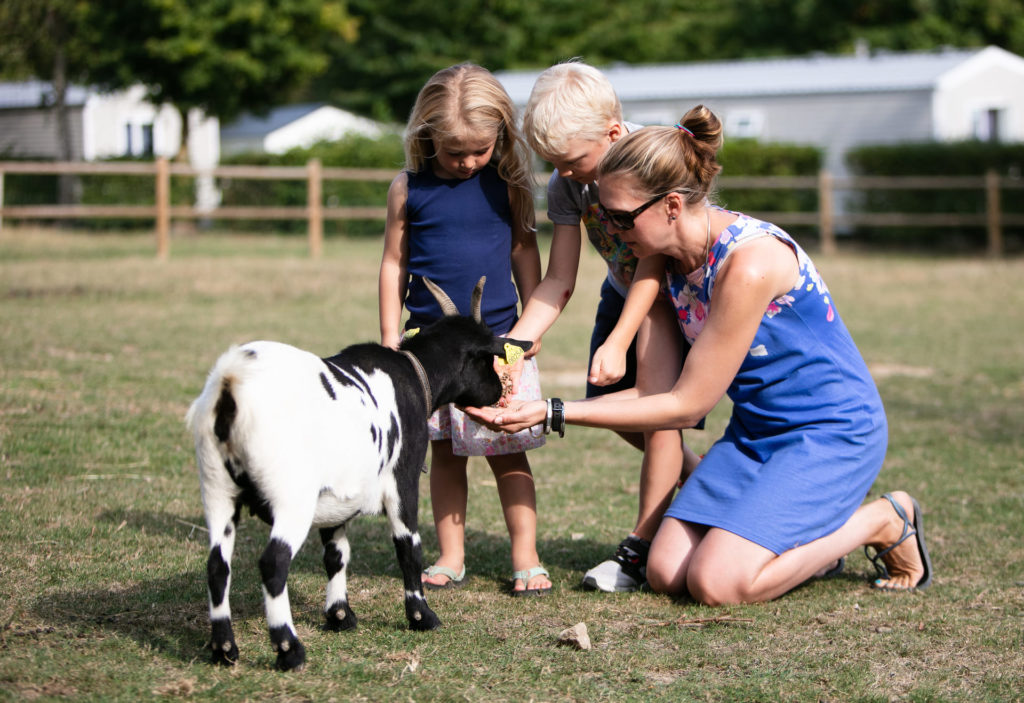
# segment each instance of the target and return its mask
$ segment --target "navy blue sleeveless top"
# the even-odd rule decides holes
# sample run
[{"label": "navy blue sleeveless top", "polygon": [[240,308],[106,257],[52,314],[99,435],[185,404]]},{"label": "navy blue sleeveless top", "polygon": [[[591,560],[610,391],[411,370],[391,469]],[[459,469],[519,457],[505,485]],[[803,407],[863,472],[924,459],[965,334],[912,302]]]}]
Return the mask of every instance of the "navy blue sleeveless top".
[{"label": "navy blue sleeveless top", "polygon": [[467,179],[443,179],[436,176],[429,164],[422,172],[408,174],[408,196],[406,208],[409,248],[408,270],[409,278],[405,306],[411,316],[405,328],[421,327],[436,320],[442,315],[438,304],[422,282],[422,276],[428,277],[448,294],[461,313],[470,315],[472,291],[480,277],[486,275],[481,311],[484,320],[496,334],[506,334],[516,321],[518,296],[511,273],[512,218],[507,186],[491,164]]}]

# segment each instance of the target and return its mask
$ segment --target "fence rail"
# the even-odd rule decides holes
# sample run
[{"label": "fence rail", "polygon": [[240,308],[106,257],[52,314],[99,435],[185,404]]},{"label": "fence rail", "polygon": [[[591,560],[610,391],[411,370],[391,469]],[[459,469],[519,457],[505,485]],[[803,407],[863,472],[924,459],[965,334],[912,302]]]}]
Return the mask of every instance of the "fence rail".
[{"label": "fence rail", "polygon": [[[324,180],[388,182],[396,175],[391,170],[325,167],[315,158],[303,166],[223,166],[202,170],[160,158],[151,163],[109,162],[0,162],[0,229],[4,218],[33,219],[137,218],[154,220],[158,258],[170,256],[170,225],[172,220],[219,219],[306,220],[310,254],[318,258],[322,251],[324,220],[386,219],[386,207],[324,206],[322,193]],[[1003,256],[1003,227],[1024,227],[1024,214],[1002,212],[1001,191],[1024,189],[1024,180],[1002,177],[992,170],[982,176],[836,177],[824,170],[816,176],[721,177],[719,185],[722,190],[772,189],[817,191],[817,211],[751,212],[747,214],[783,225],[818,226],[824,253],[836,252],[836,230],[841,227],[858,226],[893,227],[919,225],[934,227],[978,226],[986,228],[987,254],[993,258]],[[149,206],[96,205],[47,205],[9,206],[4,203],[4,174],[61,175],[133,175],[154,178],[155,205]],[[210,209],[171,204],[171,176],[306,181],[307,201],[306,206],[219,206]],[[910,190],[977,190],[986,193],[984,213],[889,213],[837,212],[834,195],[839,191]],[[538,183],[545,183],[547,178],[538,176]]]}]

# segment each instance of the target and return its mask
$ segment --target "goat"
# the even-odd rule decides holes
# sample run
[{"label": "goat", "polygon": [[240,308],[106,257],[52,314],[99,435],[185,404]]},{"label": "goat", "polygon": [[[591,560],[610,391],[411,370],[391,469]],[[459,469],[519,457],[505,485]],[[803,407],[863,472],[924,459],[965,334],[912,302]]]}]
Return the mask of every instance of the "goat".
[{"label": "goat", "polygon": [[445,403],[480,406],[498,402],[503,387],[493,368],[493,356],[505,356],[507,342],[527,350],[531,343],[496,337],[480,319],[480,301],[485,278],[481,278],[472,295],[472,317],[459,316],[453,303],[434,283],[424,279],[445,312],[442,318],[402,342],[398,351],[371,343],[353,345],[326,359],[278,342],[258,341],[229,349],[214,364],[202,392],[187,412],[186,422],[194,437],[201,493],[210,541],[207,571],[212,658],[215,664],[235,664],[239,655],[232,628],[229,601],[231,561],[238,520],[243,506],[271,525],[270,539],[259,560],[269,632],[280,670],[303,667],[306,654],[293,625],[286,583],[290,562],[313,526],[319,529],[328,581],[325,606],[326,628],[337,631],[355,628],[357,620],[348,602],[345,570],[351,556],[345,526],[356,515],[387,513],[405,590],[405,612],[411,630],[432,630],[441,624],[421,592],[422,553],[418,529],[418,486],[428,444],[427,416]]}]

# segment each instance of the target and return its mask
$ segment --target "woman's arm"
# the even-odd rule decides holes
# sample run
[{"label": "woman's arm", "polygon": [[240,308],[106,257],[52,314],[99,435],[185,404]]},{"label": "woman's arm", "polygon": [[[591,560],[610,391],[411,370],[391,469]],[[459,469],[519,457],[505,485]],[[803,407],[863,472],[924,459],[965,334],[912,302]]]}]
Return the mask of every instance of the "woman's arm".
[{"label": "woman's arm", "polygon": [[387,216],[384,237],[384,247],[379,275],[379,313],[381,344],[396,349],[401,339],[400,323],[407,284],[408,250],[408,222],[406,212],[407,194],[407,174],[403,171],[395,177],[389,189],[387,197]]},{"label": "woman's arm", "polygon": [[[704,417],[724,395],[746,356],[769,303],[792,288],[798,273],[796,261],[791,249],[773,238],[758,239],[735,251],[719,273],[712,305],[704,328],[691,349],[679,379],[670,391],[639,397],[617,394],[589,400],[564,403],[566,423],[625,431],[635,431],[691,427]],[[492,412],[471,412],[472,416],[508,431],[515,431],[544,422],[547,406],[541,400],[510,408],[484,409]]]},{"label": "woman's arm", "polygon": [[626,368],[626,354],[641,325],[656,299],[665,275],[665,269],[668,260],[666,256],[658,254],[640,259],[628,292],[622,312],[613,329],[604,342],[595,352],[589,374],[588,380],[591,384],[602,386],[617,382],[624,376]]}]

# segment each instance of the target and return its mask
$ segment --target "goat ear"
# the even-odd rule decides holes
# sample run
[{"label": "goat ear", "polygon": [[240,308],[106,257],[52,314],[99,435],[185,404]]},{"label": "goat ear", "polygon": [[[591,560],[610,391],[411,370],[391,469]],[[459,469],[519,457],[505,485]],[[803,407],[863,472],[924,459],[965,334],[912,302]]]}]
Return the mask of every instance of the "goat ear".
[{"label": "goat ear", "polygon": [[529,341],[523,341],[505,337],[495,337],[491,350],[493,355],[503,358],[509,363],[514,363],[514,359],[509,359],[510,354],[507,353],[506,347],[511,346],[517,348],[523,352],[528,351],[532,346],[533,342]]}]

